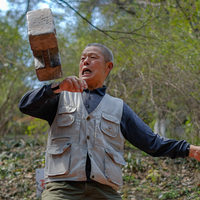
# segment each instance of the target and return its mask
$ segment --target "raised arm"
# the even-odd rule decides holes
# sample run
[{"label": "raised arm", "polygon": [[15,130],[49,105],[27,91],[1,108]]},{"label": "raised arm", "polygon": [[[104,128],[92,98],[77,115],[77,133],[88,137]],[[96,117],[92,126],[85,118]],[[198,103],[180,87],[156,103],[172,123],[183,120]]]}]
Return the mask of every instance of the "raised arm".
[{"label": "raised arm", "polygon": [[55,116],[57,109],[59,98],[59,94],[56,95],[52,90],[51,87],[51,85],[46,85],[41,88],[36,89],[28,92],[23,96],[19,103],[19,108],[22,113],[27,114],[34,117],[46,120],[51,125]]},{"label": "raised arm", "polygon": [[50,85],[46,85],[41,88],[36,89],[28,92],[23,96],[19,104],[19,107],[20,111],[31,116],[42,119],[46,120],[51,125],[54,119],[57,110],[59,99],[59,93],[63,91],[76,92],[82,92],[84,88],[87,88],[87,85],[85,81],[78,78],[74,76],[69,76],[59,83],[54,83]]}]

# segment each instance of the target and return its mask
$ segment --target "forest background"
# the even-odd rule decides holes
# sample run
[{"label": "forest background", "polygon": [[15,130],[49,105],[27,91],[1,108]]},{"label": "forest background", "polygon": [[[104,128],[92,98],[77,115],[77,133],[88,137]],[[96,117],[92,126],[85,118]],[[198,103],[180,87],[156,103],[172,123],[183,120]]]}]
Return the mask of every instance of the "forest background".
[{"label": "forest background", "polygon": [[[64,76],[74,75],[78,76],[78,66],[81,52],[87,44],[95,42],[101,43],[109,47],[114,52],[114,68],[104,84],[108,87],[107,92],[112,95],[120,98],[131,107],[142,120],[152,128],[155,132],[171,138],[186,140],[195,145],[200,145],[200,89],[199,85],[200,65],[200,0],[194,0],[120,0],[77,0],[73,1],[67,0],[53,0],[49,1],[33,0],[7,0],[9,7],[7,11],[0,11],[0,118],[1,156],[3,151],[7,149],[8,156],[12,148],[21,146],[25,148],[28,137],[34,139],[33,143],[45,144],[48,124],[44,121],[24,115],[18,109],[18,104],[24,93],[33,89],[55,81],[38,82],[35,72],[33,58],[28,39],[26,19],[26,13],[31,10],[39,9],[44,5],[52,9],[56,26],[59,48]],[[151,174],[147,166],[148,177],[160,177],[154,169]],[[134,163],[135,167],[139,165],[136,157]],[[127,151],[127,159],[131,160],[129,151]],[[26,141],[22,146],[22,138]],[[195,195],[199,194],[197,188]],[[160,195],[161,200],[165,195]],[[128,142],[126,148],[130,148]],[[1,169],[2,174],[6,171]],[[140,158],[140,166],[142,158]]]}]

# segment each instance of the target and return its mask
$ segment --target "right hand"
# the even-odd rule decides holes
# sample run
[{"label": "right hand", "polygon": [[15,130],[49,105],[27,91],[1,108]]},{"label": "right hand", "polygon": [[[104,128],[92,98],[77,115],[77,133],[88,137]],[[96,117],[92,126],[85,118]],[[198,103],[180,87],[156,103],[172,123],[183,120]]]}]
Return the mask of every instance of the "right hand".
[{"label": "right hand", "polygon": [[60,88],[62,91],[77,92],[81,92],[84,90],[82,89],[87,89],[88,87],[88,86],[85,80],[83,80],[75,76],[70,76],[64,79],[64,80],[60,82]]},{"label": "right hand", "polygon": [[198,146],[190,145],[189,156],[190,157],[192,157],[199,161],[200,161],[200,146]]}]

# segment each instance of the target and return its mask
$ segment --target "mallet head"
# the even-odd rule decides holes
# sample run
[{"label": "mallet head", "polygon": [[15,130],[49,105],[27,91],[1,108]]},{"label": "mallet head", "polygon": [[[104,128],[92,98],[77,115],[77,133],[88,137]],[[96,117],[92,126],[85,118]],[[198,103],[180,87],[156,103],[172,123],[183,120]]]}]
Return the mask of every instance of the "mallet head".
[{"label": "mallet head", "polygon": [[35,64],[36,73],[39,80],[40,81],[45,81],[50,80],[57,79],[62,77],[62,73],[61,62],[59,52],[55,26],[54,21],[53,15],[51,9],[47,8],[43,8],[45,9],[40,9],[28,12],[27,15],[28,32],[30,45],[33,52],[33,53]]}]

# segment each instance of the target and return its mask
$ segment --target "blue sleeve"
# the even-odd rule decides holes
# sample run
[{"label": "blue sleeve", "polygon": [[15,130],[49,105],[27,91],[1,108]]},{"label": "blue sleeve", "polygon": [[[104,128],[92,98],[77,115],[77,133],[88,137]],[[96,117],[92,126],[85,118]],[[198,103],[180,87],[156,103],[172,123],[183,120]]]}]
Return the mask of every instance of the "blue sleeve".
[{"label": "blue sleeve", "polygon": [[172,139],[170,139],[166,138],[154,133],[150,128],[150,127],[145,124],[135,113],[128,105],[124,103],[123,108],[123,112],[121,122],[121,131],[125,139],[127,140],[133,145],[143,151],[154,157],[167,156],[171,158],[184,157],[189,156],[187,155],[186,154],[186,149],[189,144],[184,140],[179,141]]},{"label": "blue sleeve", "polygon": [[59,93],[58,95],[54,94],[51,88],[51,85],[46,85],[41,88],[30,91],[25,94],[22,98],[19,103],[19,108],[22,113],[27,114],[34,117],[42,119],[48,121],[49,125],[51,125],[55,117],[57,110],[59,98]]}]

